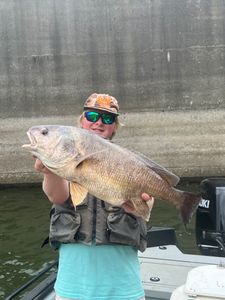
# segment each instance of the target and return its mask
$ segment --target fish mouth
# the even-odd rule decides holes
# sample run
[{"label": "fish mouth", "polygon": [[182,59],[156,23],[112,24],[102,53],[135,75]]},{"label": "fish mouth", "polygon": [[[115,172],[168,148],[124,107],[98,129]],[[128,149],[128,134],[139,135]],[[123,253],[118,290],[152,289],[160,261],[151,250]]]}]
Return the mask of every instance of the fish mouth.
[{"label": "fish mouth", "polygon": [[22,148],[29,150],[36,150],[37,148],[37,141],[35,137],[33,136],[28,130],[27,135],[30,141],[30,144],[26,144],[22,145]]}]

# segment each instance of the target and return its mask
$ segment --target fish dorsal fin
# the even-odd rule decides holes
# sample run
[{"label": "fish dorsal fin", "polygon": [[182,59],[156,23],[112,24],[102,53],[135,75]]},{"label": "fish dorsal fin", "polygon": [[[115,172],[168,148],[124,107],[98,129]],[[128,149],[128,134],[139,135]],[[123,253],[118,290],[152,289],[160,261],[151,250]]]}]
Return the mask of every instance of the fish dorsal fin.
[{"label": "fish dorsal fin", "polygon": [[162,177],[163,179],[167,181],[170,186],[176,186],[178,183],[180,179],[179,177],[166,169],[160,165],[151,160],[147,157],[141,153],[137,152],[132,150],[131,152],[132,152],[148,166],[156,173]]},{"label": "fish dorsal fin", "polygon": [[75,182],[70,182],[70,191],[71,197],[73,204],[75,207],[83,202],[87,195],[88,191],[88,190],[79,184]]},{"label": "fish dorsal fin", "polygon": [[157,173],[159,175],[165,180],[169,183],[170,186],[176,186],[178,183],[180,179],[178,176],[169,171],[158,165],[154,166],[152,166],[151,169]]}]

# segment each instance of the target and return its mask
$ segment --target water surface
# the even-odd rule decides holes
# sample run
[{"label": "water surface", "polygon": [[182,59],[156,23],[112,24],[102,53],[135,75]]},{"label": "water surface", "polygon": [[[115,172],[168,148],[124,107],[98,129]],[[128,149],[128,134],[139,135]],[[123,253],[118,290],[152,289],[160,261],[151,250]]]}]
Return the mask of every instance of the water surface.
[{"label": "water surface", "polygon": [[15,188],[12,187],[8,188],[0,189],[0,205],[1,209],[0,220],[0,299],[3,299],[16,288],[35,275],[38,269],[45,267],[46,263],[52,261],[56,258],[56,253],[48,247],[41,248],[42,241],[45,239],[48,234],[49,210],[51,206],[44,195],[40,187],[27,187]]}]

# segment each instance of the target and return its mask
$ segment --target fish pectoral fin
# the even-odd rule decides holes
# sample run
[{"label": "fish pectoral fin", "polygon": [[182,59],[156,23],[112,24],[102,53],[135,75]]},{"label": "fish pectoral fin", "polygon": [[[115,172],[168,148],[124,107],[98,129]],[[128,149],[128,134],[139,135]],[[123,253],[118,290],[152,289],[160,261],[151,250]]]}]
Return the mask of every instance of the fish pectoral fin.
[{"label": "fish pectoral fin", "polygon": [[77,161],[76,163],[76,167],[77,167],[85,161],[88,160],[93,160],[98,158],[98,154],[101,154],[101,156],[103,152],[106,152],[107,158],[109,154],[109,153],[108,149],[101,149],[103,150],[96,151],[92,153],[89,153],[80,157]]},{"label": "fish pectoral fin", "polygon": [[88,191],[88,190],[79,184],[75,182],[70,182],[70,192],[72,201],[74,206],[76,206],[82,203],[87,195]]}]

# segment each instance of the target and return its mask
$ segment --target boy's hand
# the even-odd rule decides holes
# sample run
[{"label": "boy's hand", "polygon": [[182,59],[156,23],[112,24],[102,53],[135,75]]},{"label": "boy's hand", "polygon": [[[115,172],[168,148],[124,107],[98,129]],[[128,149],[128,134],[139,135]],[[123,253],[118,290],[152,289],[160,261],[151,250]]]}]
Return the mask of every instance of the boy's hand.
[{"label": "boy's hand", "polygon": [[33,159],[35,159],[35,162],[34,167],[37,172],[42,172],[40,173],[48,174],[52,172],[44,166],[44,165],[37,157],[33,156]]},{"label": "boy's hand", "polygon": [[[146,193],[142,193],[142,195],[141,196],[143,201],[147,201],[146,202],[150,210],[150,214],[152,209],[153,208],[154,202],[154,197],[150,196]],[[122,206],[125,211],[129,213],[134,213],[134,207],[131,201],[129,200],[125,202]]]}]

